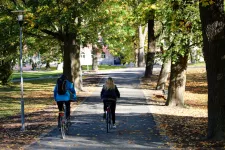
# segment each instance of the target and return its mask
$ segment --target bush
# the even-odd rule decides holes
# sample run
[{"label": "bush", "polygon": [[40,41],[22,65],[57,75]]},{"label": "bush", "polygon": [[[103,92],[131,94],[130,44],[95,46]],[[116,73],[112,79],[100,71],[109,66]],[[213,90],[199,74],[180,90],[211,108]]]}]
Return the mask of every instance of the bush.
[{"label": "bush", "polygon": [[13,71],[12,65],[11,61],[2,61],[2,63],[0,65],[0,80],[2,85],[7,85],[11,80],[12,75]]}]

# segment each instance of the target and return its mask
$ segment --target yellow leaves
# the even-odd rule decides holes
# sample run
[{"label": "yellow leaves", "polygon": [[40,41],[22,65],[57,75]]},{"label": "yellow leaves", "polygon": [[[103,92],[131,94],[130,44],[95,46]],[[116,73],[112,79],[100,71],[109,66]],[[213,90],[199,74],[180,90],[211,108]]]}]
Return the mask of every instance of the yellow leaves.
[{"label": "yellow leaves", "polygon": [[151,4],[153,5],[150,5],[150,8],[154,10],[158,9],[158,8],[155,4]]},{"label": "yellow leaves", "polygon": [[215,3],[213,0],[200,0],[200,3],[202,3],[202,6],[206,6],[211,5]]},{"label": "yellow leaves", "polygon": [[67,12],[68,10],[67,6],[66,8],[65,6],[63,9],[64,12]]},{"label": "yellow leaves", "polygon": [[166,129],[168,126],[168,124],[160,124],[160,128]]}]

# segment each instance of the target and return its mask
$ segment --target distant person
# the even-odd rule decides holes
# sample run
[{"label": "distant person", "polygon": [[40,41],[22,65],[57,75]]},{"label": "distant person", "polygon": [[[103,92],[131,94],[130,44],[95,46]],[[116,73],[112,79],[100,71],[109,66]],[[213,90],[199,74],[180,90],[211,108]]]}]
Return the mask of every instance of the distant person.
[{"label": "distant person", "polygon": [[103,105],[104,105],[103,107],[104,111],[103,118],[106,118],[106,116],[105,112],[107,108],[106,103],[108,101],[112,102],[111,109],[112,114],[113,128],[116,128],[115,120],[115,116],[116,104],[117,98],[120,98],[120,93],[117,87],[114,83],[113,79],[110,76],[106,81],[101,91],[101,98],[103,101]]},{"label": "distant person", "polygon": [[[60,111],[63,111],[63,104],[65,101],[66,109],[66,118],[69,122],[70,120],[70,100],[76,100],[76,92],[73,83],[70,82],[65,75],[61,75],[60,78],[57,79],[57,82],[54,89],[54,98],[57,103],[59,112]],[[60,117],[58,115],[58,127],[60,127],[59,120]]]}]

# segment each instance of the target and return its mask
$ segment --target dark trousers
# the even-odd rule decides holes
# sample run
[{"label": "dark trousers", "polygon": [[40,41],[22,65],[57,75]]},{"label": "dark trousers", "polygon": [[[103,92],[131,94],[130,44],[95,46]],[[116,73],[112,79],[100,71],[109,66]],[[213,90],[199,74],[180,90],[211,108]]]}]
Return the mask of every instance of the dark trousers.
[{"label": "dark trousers", "polygon": [[[58,103],[57,101],[58,109],[59,111],[63,111],[63,103],[65,103],[66,109],[66,118],[69,118],[70,116],[70,102],[68,101],[59,101]],[[60,116],[58,116],[58,126],[59,124],[59,120]]]},{"label": "dark trousers", "polygon": [[[111,103],[111,107],[109,108],[111,108],[112,118],[113,124],[115,124],[115,115],[116,105],[116,101],[114,101]],[[104,108],[104,113],[106,111],[107,107],[106,103],[108,102],[104,101],[103,100],[104,105],[103,110]]]}]

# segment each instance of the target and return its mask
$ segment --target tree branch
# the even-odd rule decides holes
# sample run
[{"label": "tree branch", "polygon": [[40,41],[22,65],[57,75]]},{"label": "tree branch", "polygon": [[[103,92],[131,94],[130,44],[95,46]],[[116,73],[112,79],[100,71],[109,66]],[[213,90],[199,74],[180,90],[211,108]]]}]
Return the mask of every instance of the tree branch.
[{"label": "tree branch", "polygon": [[31,36],[39,39],[45,38],[46,39],[52,39],[54,37],[49,37],[37,34],[36,34],[29,32],[28,33],[25,29],[25,31],[23,31],[23,33]]},{"label": "tree branch", "polygon": [[62,36],[61,37],[59,33],[55,33],[46,29],[41,29],[43,30],[39,30],[42,31],[44,33],[45,33],[52,36],[57,39],[61,41],[63,41],[63,37]]}]

